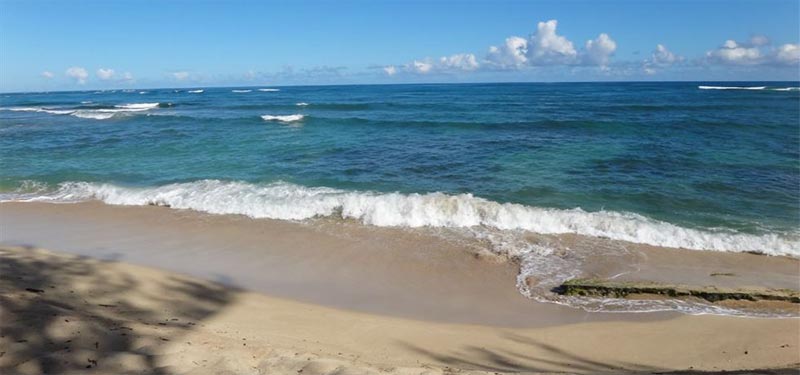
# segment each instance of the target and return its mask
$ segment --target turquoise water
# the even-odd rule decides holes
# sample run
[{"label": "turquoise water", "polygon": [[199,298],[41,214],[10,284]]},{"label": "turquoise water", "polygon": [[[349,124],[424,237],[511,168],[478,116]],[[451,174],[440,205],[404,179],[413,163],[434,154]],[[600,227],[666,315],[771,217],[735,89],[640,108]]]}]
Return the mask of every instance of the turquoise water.
[{"label": "turquoise water", "polygon": [[[111,204],[159,204],[211,212],[295,220],[332,215],[358,219],[369,225],[476,227],[554,233],[578,233],[667,246],[798,255],[800,216],[800,99],[797,82],[687,83],[564,83],[282,87],[179,89],[3,94],[0,103],[0,190],[4,199],[67,200],[99,199]],[[724,90],[717,86],[754,88]]]}]

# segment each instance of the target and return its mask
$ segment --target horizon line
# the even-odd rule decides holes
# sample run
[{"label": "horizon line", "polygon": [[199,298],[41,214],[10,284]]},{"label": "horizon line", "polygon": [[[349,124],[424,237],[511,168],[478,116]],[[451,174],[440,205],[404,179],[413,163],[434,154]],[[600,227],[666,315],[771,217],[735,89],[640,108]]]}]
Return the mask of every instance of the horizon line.
[{"label": "horizon line", "polygon": [[193,89],[247,88],[280,88],[303,87],[324,87],[347,86],[403,86],[426,85],[475,85],[498,84],[598,84],[625,83],[710,83],[721,82],[730,83],[734,82],[749,83],[763,83],[792,82],[800,85],[800,80],[746,80],[742,81],[732,80],[610,80],[606,81],[503,81],[481,82],[419,82],[397,83],[352,83],[330,84],[290,84],[270,85],[266,84],[245,86],[237,85],[232,86],[228,85],[194,86],[165,87],[109,88],[100,89],[66,90],[11,91],[0,91],[2,95],[15,94],[69,93],[117,91],[158,90]]}]

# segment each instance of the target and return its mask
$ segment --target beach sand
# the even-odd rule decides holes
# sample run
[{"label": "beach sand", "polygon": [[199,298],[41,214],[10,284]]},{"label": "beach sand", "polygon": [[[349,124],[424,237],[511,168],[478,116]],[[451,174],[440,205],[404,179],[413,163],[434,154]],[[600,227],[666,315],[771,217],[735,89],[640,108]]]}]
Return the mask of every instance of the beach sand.
[{"label": "beach sand", "polygon": [[[555,304],[537,303],[521,295],[515,287],[517,266],[478,252],[471,257],[460,244],[412,232],[385,228],[316,225],[213,215],[155,207],[120,207],[97,204],[2,203],[0,209],[1,272],[0,373],[85,372],[107,373],[420,374],[539,372],[592,373],[710,371],[753,369],[783,369],[766,373],[793,373],[800,362],[800,319],[764,319],[675,313],[594,313]],[[707,280],[712,270],[740,275],[739,283],[779,287],[797,284],[797,259],[681,250],[641,249],[632,278]],[[613,267],[599,268],[597,273],[616,271]]]}]

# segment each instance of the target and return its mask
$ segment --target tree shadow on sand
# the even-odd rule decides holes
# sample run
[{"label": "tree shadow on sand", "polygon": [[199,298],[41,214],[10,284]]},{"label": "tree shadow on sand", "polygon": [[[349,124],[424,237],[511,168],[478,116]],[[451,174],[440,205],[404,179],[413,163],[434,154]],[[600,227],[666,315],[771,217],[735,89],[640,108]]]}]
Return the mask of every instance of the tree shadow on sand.
[{"label": "tree shadow on sand", "polygon": [[667,371],[653,367],[624,361],[604,362],[597,361],[521,335],[508,333],[505,338],[521,345],[521,352],[509,350],[492,350],[482,347],[466,346],[459,350],[447,353],[439,353],[425,349],[410,343],[400,343],[406,348],[455,369],[468,369],[499,373],[580,373],[597,374],[604,373],[609,374],[630,373],[675,375],[679,374],[732,375],[798,375],[798,369],[778,369],[727,371],[699,371],[691,369],[676,371]]},{"label": "tree shadow on sand", "polygon": [[238,291],[210,282],[199,282],[171,276],[144,278],[122,271],[111,262],[79,257],[58,255],[27,248],[0,248],[0,373],[36,373],[51,374],[95,371],[99,373],[134,373],[163,374],[171,372],[160,361],[162,350],[232,302]]}]

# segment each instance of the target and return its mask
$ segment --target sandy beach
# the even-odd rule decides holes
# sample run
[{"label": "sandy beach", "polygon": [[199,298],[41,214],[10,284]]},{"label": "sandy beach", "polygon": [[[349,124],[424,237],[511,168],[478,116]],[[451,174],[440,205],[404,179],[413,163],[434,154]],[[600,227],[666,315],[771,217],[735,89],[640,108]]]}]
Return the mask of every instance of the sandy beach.
[{"label": "sandy beach", "polygon": [[[667,373],[671,372],[770,369],[767,373],[792,373],[800,361],[800,318],[768,319],[676,313],[594,313],[555,304],[538,303],[522,296],[515,288],[516,265],[484,255],[470,256],[462,246],[414,234],[359,226],[347,233],[296,223],[208,215],[155,207],[118,207],[94,203],[62,204],[2,203],[2,233],[2,351],[0,366],[4,373],[62,373],[92,371],[98,373],[428,374],[471,373]],[[759,272],[769,271],[762,283],[776,287],[796,282],[796,259],[743,254],[686,251],[678,255],[698,262],[676,262],[664,250],[628,278],[708,277],[708,270],[735,270],[748,285]],[[395,239],[377,248],[375,239]]]},{"label": "sandy beach", "polygon": [[[220,284],[123,263],[73,256],[31,248],[7,247],[2,248],[2,328],[0,369],[5,373],[129,373],[378,374],[471,374],[560,372],[573,373],[668,372],[790,368],[798,365],[798,319],[748,319],[713,316],[683,316],[652,322],[628,321],[579,323],[539,328],[518,328],[423,321],[354,312],[298,302],[225,287]],[[795,373],[790,370],[763,373]]]}]

